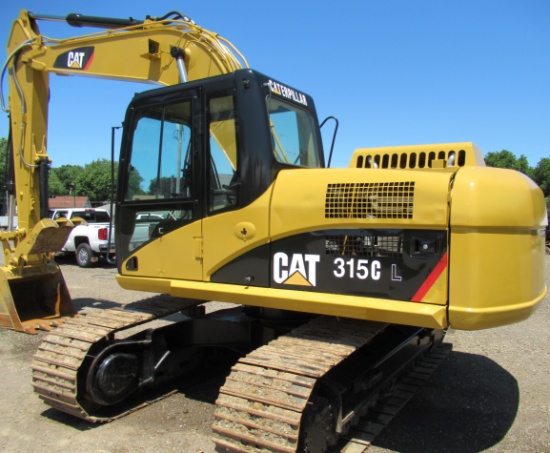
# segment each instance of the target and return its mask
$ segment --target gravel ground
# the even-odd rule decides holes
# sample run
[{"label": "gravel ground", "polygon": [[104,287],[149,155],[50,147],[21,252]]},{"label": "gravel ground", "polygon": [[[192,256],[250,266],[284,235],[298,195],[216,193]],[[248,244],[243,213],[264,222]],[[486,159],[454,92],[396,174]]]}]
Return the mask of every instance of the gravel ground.
[{"label": "gravel ground", "polygon": [[[549,340],[550,308],[548,296],[533,317],[519,324],[480,332],[450,331],[446,341],[453,344],[453,351],[427,384],[409,403],[375,441],[369,452],[479,452],[550,452],[550,364],[548,348]],[[56,411],[43,404],[32,391],[30,369],[32,355],[46,334],[28,335],[0,329],[0,354],[2,366],[0,417],[0,452],[32,452],[36,451],[85,453],[94,452],[124,453],[157,452],[214,452],[210,433],[217,390],[223,383],[223,375],[213,375],[192,386],[185,386],[170,396],[109,424],[88,424]],[[148,294],[122,290],[115,283],[116,269],[107,266],[81,270],[68,259],[60,265],[77,308],[90,307],[103,308],[147,298]],[[547,270],[550,263],[547,256]]]}]

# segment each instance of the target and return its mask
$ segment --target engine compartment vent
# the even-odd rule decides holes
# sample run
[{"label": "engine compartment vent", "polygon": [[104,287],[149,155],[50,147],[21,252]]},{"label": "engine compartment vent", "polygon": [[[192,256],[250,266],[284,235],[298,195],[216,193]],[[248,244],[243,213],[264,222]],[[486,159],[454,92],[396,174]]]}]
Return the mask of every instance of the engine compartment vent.
[{"label": "engine compartment vent", "polygon": [[362,258],[369,257],[401,257],[403,252],[404,234],[402,233],[391,235],[385,235],[375,232],[374,234],[370,233],[364,234],[326,235],[326,255],[351,256]]},{"label": "engine compartment vent", "polygon": [[366,150],[357,153],[355,157],[355,168],[379,169],[424,169],[439,168],[462,167],[467,164],[467,152],[462,149],[457,150],[424,151],[390,152],[392,151],[380,152]]},{"label": "engine compartment vent", "polygon": [[325,212],[325,218],[361,218],[398,219],[413,219],[414,191],[415,182],[405,182],[363,183],[342,183],[328,184],[326,193]]}]

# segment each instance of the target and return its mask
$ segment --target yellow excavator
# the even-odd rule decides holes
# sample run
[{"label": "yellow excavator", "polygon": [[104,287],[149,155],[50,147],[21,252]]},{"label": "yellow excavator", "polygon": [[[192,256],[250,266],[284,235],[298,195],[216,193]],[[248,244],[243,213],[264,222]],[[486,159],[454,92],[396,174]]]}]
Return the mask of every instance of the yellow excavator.
[{"label": "yellow excavator", "polygon": [[[135,95],[126,110],[118,170],[116,205],[117,280],[123,288],[169,295],[112,309],[91,311],[68,320],[47,335],[33,358],[33,388],[48,405],[93,423],[115,419],[134,408],[142,394],[182,374],[195,372],[206,357],[236,353],[238,357],[216,401],[214,441],[220,451],[320,452],[334,448],[362,414],[391,389],[399,375],[440,344],[447,329],[479,330],[526,320],[545,296],[545,203],[541,190],[520,172],[485,167],[481,152],[472,142],[357,149],[346,169],[327,168],[313,99],[304,92],[254,70],[228,41],[202,28],[178,12],[142,20],[69,15],[65,18],[21,12],[12,29],[8,46],[13,158],[20,230],[3,237],[3,243],[18,238],[18,247],[5,249],[3,301],[10,309],[7,319],[35,301],[13,295],[16,281],[43,280],[48,293],[69,295],[52,255],[66,226],[40,220],[44,215],[47,166],[46,141],[49,74],[97,76],[123,80],[156,82],[166,86]],[[54,40],[39,34],[38,20],[66,20],[70,25],[99,27],[107,30],[70,39]],[[206,314],[204,305],[212,299],[237,304]],[[180,321],[152,327],[148,321],[179,312]]]}]

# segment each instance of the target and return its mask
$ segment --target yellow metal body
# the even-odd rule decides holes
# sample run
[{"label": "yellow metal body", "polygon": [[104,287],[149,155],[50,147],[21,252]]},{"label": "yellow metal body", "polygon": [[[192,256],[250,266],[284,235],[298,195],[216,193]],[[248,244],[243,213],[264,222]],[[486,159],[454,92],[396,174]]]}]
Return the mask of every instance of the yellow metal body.
[{"label": "yellow metal body", "polygon": [[[13,23],[7,46],[9,89],[9,103],[15,173],[15,201],[17,205],[18,231],[0,233],[5,261],[1,269],[3,285],[0,307],[0,325],[29,331],[35,326],[42,327],[47,324],[34,319],[49,318],[55,311],[55,302],[50,303],[42,316],[35,310],[26,327],[21,327],[17,313],[29,312],[25,307],[47,299],[46,294],[61,281],[64,288],[63,277],[53,258],[65,242],[60,235],[61,230],[66,240],[70,230],[66,224],[60,230],[56,223],[41,219],[38,161],[50,162],[47,149],[48,104],[50,95],[49,74],[86,76],[136,82],[147,82],[160,85],[173,85],[181,82],[177,61],[171,54],[171,47],[183,48],[185,52],[185,69],[188,81],[228,73],[247,65],[245,60],[232,44],[216,34],[183,20],[146,20],[143,24],[63,39],[54,39],[40,34],[36,22],[24,9]],[[26,282],[42,280],[43,292],[16,296],[10,292],[10,287],[24,286]],[[61,314],[73,314],[74,310],[68,291],[62,290]],[[80,56],[83,48],[93,48],[93,57],[84,68]],[[66,64],[58,65],[61,58]]]},{"label": "yellow metal body", "polygon": [[482,167],[460,169],[455,179],[452,192],[450,244],[452,248],[449,265],[451,276],[449,284],[449,323],[458,329],[474,330],[477,326],[490,327],[519,321],[528,317],[546,293],[545,254],[545,227],[547,220],[545,205],[539,188],[526,176],[514,171]]},{"label": "yellow metal body", "polygon": [[[472,330],[483,329],[520,321],[530,315],[546,293],[544,265],[544,231],[546,224],[546,211],[542,192],[529,178],[517,172],[485,167],[480,151],[470,143],[356,150],[349,169],[293,169],[281,171],[268,191],[250,205],[240,210],[203,219],[166,235],[136,251],[133,256],[142,264],[138,272],[121,270],[118,280],[124,288],[165,293],[185,297],[220,300],[248,305],[427,327]],[[419,300],[392,300],[379,298],[211,282],[211,277],[218,269],[251,250],[289,236],[320,230],[359,228],[443,230],[447,232],[447,250],[441,268]],[[350,210],[348,218],[327,216],[327,186],[336,184],[357,185],[365,182],[400,185],[414,182],[414,208],[411,215],[384,216],[381,194],[374,200],[380,203],[380,214],[359,218],[351,211],[362,201],[352,193],[346,203]],[[397,196],[388,194],[395,206],[400,203]],[[244,226],[247,231],[246,237],[241,234]]]}]

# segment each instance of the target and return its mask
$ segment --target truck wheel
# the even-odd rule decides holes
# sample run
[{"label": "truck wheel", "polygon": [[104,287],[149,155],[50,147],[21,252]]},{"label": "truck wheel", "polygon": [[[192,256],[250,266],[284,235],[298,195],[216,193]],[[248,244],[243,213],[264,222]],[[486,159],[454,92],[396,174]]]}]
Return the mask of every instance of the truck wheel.
[{"label": "truck wheel", "polygon": [[78,266],[82,268],[87,268],[91,267],[93,263],[97,261],[96,255],[87,243],[82,243],[77,247],[75,255]]}]

